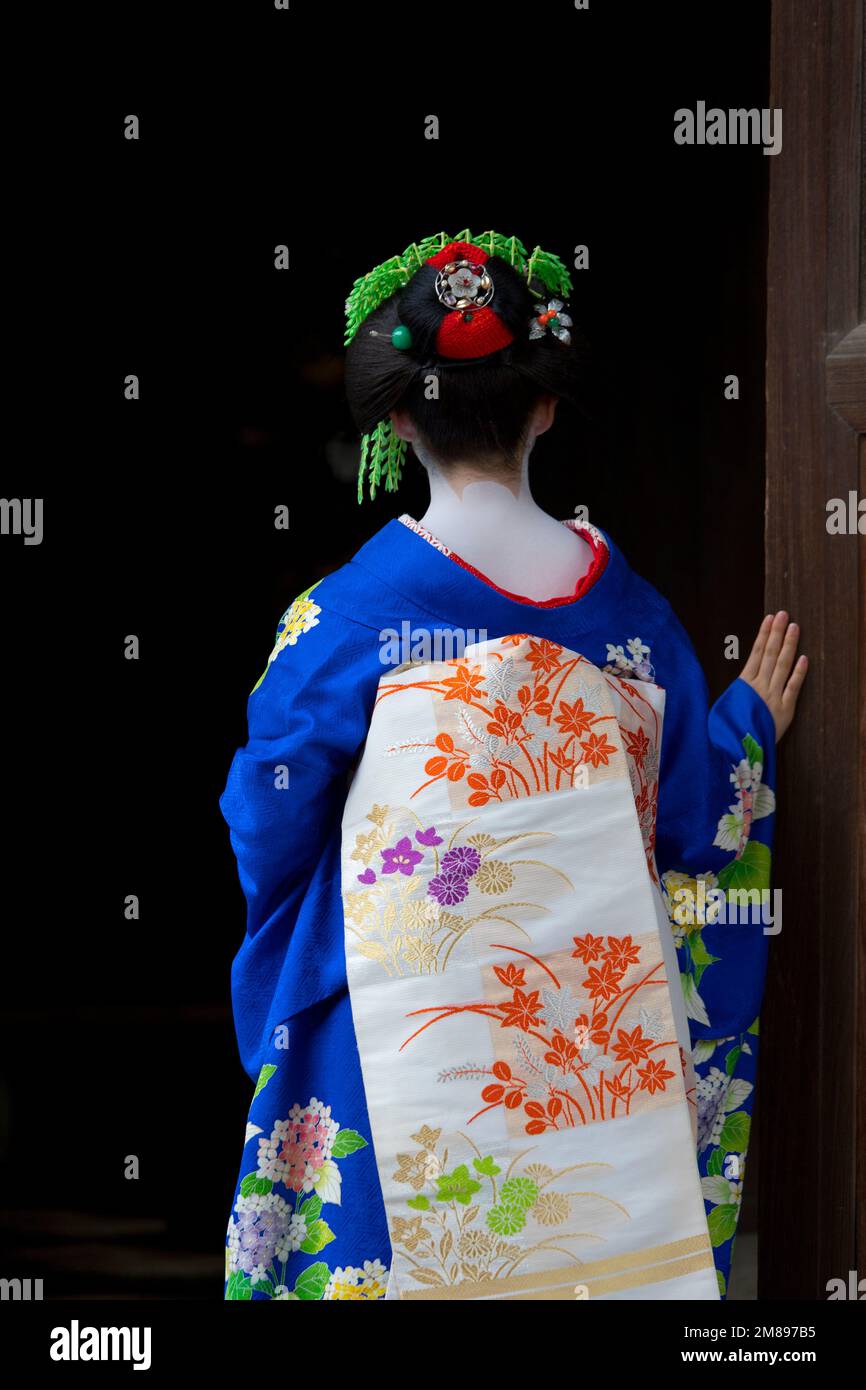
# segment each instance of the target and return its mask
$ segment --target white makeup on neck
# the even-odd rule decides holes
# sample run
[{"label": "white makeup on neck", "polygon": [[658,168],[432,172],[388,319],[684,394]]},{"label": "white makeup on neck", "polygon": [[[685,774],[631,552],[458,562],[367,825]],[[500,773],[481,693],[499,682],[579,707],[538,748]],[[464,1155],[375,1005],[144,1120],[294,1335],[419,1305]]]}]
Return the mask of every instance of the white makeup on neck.
[{"label": "white makeup on neck", "polygon": [[440,467],[416,439],[412,445],[428,474],[432,500],[420,523],[433,535],[499,587],[537,602],[572,594],[578,582],[590,567],[593,552],[585,540],[540,509],[532,497],[528,477],[528,464],[535,436],[531,436],[525,450],[519,475],[510,480],[481,477],[471,463]]}]

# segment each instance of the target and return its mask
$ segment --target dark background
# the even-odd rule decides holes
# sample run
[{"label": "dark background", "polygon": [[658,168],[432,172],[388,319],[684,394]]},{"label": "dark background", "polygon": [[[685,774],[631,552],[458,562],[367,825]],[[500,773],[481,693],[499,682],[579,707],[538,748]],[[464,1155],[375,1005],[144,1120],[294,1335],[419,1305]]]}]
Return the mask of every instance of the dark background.
[{"label": "dark background", "polygon": [[[182,51],[169,30],[151,62],[136,62],[147,29],[117,34],[111,96],[88,92],[68,111],[67,161],[53,191],[66,254],[58,276],[63,334],[73,343],[76,411],[59,419],[65,448],[49,458],[37,416],[2,494],[45,496],[45,540],[39,548],[0,538],[4,608],[4,986],[0,1096],[4,1274],[45,1277],[45,1296],[221,1298],[223,1241],[251,1087],[237,1060],[229,1007],[229,967],[244,930],[244,907],[218,801],[235,747],[246,740],[245,698],[264,667],[278,619],[295,594],[343,562],[392,515],[426,509],[423,472],[412,459],[400,494],[356,504],[357,442],[342,394],[343,302],[354,278],[428,233],[494,229],[572,258],[574,245],[589,245],[590,270],[574,272],[573,315],[594,346],[593,418],[560,415],[534,454],[533,486],[540,505],[563,518],[582,503],[681,615],[705,668],[713,698],[734,676],[723,639],[738,633],[745,655],[763,611],[763,381],[768,158],[757,148],[675,146],[672,113],[681,105],[766,106],[768,83],[768,3],[607,7],[594,1],[588,13],[557,2],[520,12],[442,11],[441,18],[374,4],[348,18],[322,7],[254,8],[241,32],[211,26]],[[139,374],[142,400],[123,401],[123,378]],[[291,271],[273,270],[275,244],[290,245]],[[141,141],[123,140],[123,118],[140,116]],[[140,895],[141,920],[124,920],[124,897]],[[723,399],[725,374],[739,375],[740,401]],[[123,660],[127,634],[141,638],[141,660]],[[440,116],[439,142],[422,138],[427,114]],[[273,509],[290,507],[290,531],[273,530]],[[124,1158],[139,1156],[140,1180],[124,1180]]]}]

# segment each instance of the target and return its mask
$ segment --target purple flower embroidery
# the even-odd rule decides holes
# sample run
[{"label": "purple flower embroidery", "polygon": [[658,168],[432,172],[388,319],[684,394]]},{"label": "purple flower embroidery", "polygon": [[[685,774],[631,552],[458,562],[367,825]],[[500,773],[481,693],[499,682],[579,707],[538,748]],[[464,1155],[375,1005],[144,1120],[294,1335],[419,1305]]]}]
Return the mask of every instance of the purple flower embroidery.
[{"label": "purple flower embroidery", "polygon": [[370,885],[376,882],[376,874],[372,868],[367,868],[364,872],[357,875],[358,881],[364,884]]},{"label": "purple flower embroidery", "polygon": [[442,837],[438,836],[434,827],[429,827],[428,829],[415,832],[415,838],[418,843],[427,846],[434,846],[442,843]]},{"label": "purple flower embroidery", "polygon": [[448,906],[456,905],[466,898],[469,890],[466,877],[463,873],[452,871],[444,871],[433,877],[428,884],[428,894],[434,897],[440,904]]},{"label": "purple flower embroidery", "polygon": [[397,843],[395,847],[390,847],[380,851],[383,860],[382,873],[386,874],[399,872],[406,876],[412,875],[415,865],[423,860],[423,854],[413,849],[408,836],[404,836]]},{"label": "purple flower embroidery", "polygon": [[478,850],[470,846],[459,846],[446,852],[443,856],[441,862],[441,868],[443,872],[458,874],[468,878],[474,875],[478,870],[481,864],[481,857]]}]

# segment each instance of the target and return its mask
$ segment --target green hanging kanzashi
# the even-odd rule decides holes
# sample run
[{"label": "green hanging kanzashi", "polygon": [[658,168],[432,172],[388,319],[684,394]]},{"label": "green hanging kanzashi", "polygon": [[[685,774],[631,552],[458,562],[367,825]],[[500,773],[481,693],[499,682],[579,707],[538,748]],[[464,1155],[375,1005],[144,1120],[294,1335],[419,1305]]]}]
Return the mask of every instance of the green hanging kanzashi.
[{"label": "green hanging kanzashi", "polygon": [[384,489],[392,493],[398,489],[406,454],[407,441],[399,437],[394,430],[390,418],[387,417],[378,423],[373,431],[362,436],[360,462],[358,478],[358,502],[363,503],[365,472],[368,478],[370,500],[374,499],[379,485],[384,478]]}]

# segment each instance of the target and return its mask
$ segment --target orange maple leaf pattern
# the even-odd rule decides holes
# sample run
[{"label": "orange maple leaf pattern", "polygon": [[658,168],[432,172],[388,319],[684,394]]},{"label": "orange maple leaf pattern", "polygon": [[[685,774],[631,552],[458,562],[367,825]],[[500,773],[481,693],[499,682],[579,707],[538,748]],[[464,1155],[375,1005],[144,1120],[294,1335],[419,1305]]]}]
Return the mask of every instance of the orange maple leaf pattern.
[{"label": "orange maple leaf pattern", "polygon": [[460,791],[461,805],[475,808],[575,786],[628,770],[650,874],[658,882],[654,859],[661,721],[650,699],[632,683],[598,669],[582,656],[552,641],[525,634],[510,634],[486,645],[485,659],[454,658],[430,665],[427,677],[413,680],[411,671],[381,682],[376,703],[413,689],[428,691],[447,724],[429,743],[422,739],[388,751],[424,756],[424,775],[411,794],[415,799],[433,784],[445,780]]},{"label": "orange maple leaf pattern", "polygon": [[[461,1013],[476,1013],[488,1019],[495,1056],[491,1064],[446,1069],[438,1079],[480,1083],[481,1107],[467,1117],[467,1124],[494,1108],[503,1107],[509,1130],[534,1135],[629,1114],[652,1105],[682,1101],[682,1054],[675,1033],[663,961],[656,938],[592,937],[574,938],[575,948],[540,959],[524,950],[496,943],[492,948],[519,957],[485,969],[486,997],[473,1003],[444,1004],[414,1011],[406,1017],[423,1021],[401,1046],[409,1046],[420,1033]],[[574,995],[575,984],[586,993]]]}]

